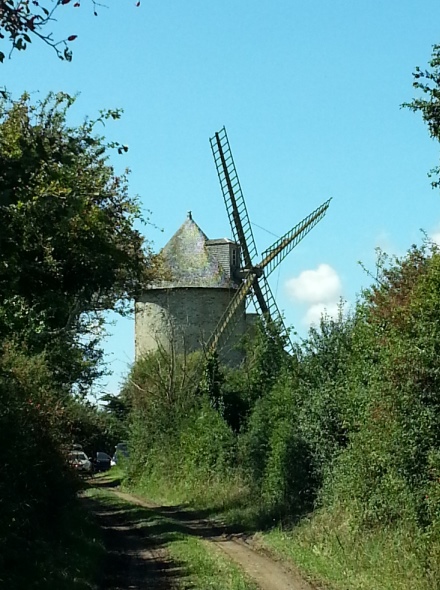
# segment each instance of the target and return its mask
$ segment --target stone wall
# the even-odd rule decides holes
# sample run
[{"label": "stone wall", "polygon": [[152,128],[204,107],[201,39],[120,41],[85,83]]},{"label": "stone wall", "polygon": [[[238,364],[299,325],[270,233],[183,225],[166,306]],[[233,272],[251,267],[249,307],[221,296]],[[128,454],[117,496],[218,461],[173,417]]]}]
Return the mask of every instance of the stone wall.
[{"label": "stone wall", "polygon": [[[200,349],[214,331],[220,318],[224,312],[235,293],[235,289],[188,287],[190,288],[175,287],[160,289],[149,289],[136,301],[135,314],[135,352],[136,358],[147,352],[154,351],[160,346],[169,348],[173,342],[178,352],[189,352]],[[242,354],[233,348],[246,330],[245,301],[242,305],[242,312],[235,327],[234,334],[228,341],[220,353],[220,358],[231,365],[236,365],[242,360]]]}]

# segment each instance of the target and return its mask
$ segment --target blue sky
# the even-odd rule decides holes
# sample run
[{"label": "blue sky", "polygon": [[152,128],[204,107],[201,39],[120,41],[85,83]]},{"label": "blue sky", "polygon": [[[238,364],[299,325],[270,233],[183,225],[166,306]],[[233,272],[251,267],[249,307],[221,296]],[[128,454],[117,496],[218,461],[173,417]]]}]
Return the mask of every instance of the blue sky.
[{"label": "blue sky", "polygon": [[[130,184],[158,229],[146,227],[146,236],[159,250],[183,222],[188,209],[209,238],[231,236],[208,139],[225,124],[260,253],[276,239],[288,230],[329,197],[333,199],[327,215],[271,276],[271,286],[287,322],[305,336],[308,324],[325,305],[330,311],[340,295],[351,302],[370,281],[357,261],[373,269],[377,246],[399,255],[421,239],[420,228],[432,235],[440,231],[440,194],[432,190],[426,173],[438,163],[438,147],[431,139],[419,116],[399,107],[414,96],[411,73],[416,65],[426,66],[434,43],[440,43],[440,4],[436,1],[376,1],[272,0],[207,2],[200,0],[149,2],[107,2],[95,18],[89,0],[83,0],[81,8],[60,7],[54,34],[59,38],[77,33],[72,64],[59,61],[49,48],[36,43],[1,66],[3,84],[16,95],[25,90],[44,96],[49,90],[80,93],[74,117],[93,116],[100,108],[124,108],[122,120],[107,127],[104,134],[129,146],[128,154],[112,158],[117,170],[128,166],[132,171]],[[115,373],[102,387],[113,392],[134,358],[134,320],[117,320],[106,346],[109,366]]]}]

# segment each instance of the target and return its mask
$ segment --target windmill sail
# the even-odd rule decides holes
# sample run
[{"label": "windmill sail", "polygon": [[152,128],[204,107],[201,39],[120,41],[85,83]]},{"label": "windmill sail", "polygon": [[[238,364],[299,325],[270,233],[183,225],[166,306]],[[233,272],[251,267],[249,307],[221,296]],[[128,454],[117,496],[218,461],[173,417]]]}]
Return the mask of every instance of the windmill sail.
[{"label": "windmill sail", "polygon": [[206,344],[208,351],[222,348],[233,333],[240,315],[245,312],[245,300],[253,299],[255,307],[265,323],[274,322],[281,326],[289,352],[294,352],[288,331],[285,326],[266,277],[270,274],[287,255],[324,216],[329,206],[329,199],[266,250],[260,263],[255,265],[253,261],[257,251],[247,210],[225,128],[224,127],[210,139],[211,147],[234,239],[240,246],[245,266],[240,270],[242,282],[220,320],[216,328]]},{"label": "windmill sail", "polygon": [[280,263],[290,252],[311,230],[324,216],[329,206],[331,199],[329,199],[278,240],[269,248],[263,254],[263,259],[257,266],[263,270],[267,278]]},{"label": "windmill sail", "polygon": [[240,315],[244,313],[245,309],[244,301],[250,292],[252,288],[254,277],[250,274],[237,291],[219,321],[213,333],[206,344],[206,349],[210,352],[223,347],[232,335],[235,327]]},{"label": "windmill sail", "polygon": [[[267,307],[269,311],[268,313],[261,313],[264,320],[272,322],[278,325],[281,329],[286,341],[286,348],[289,353],[293,354],[293,346],[289,335],[289,331],[286,326],[283,318],[280,312],[267,279],[263,275],[259,280],[259,285]],[[254,304],[257,310],[258,308],[258,301],[256,297],[254,297]]]},{"label": "windmill sail", "polygon": [[252,263],[252,258],[257,255],[257,251],[247,210],[229,143],[225,128],[223,127],[220,131],[216,133],[210,140],[212,150],[216,166],[222,192],[235,241],[240,244],[246,267],[250,267]]}]

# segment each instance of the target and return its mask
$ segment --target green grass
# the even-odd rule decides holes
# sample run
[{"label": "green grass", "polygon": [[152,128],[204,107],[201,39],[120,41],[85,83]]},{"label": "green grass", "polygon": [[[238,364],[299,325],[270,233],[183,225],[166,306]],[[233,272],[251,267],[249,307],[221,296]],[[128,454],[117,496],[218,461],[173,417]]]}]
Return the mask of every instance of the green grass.
[{"label": "green grass", "polygon": [[343,514],[332,514],[322,511],[290,530],[275,529],[260,536],[261,545],[278,556],[293,562],[308,578],[325,584],[326,588],[338,590],[435,590],[440,589],[439,552],[428,546],[419,533],[402,528],[393,530],[381,529],[362,533],[353,531]]},{"label": "green grass", "polygon": [[52,557],[60,572],[59,581],[55,581],[54,589],[78,590],[95,589],[99,582],[101,565],[104,559],[105,551],[100,530],[94,521],[81,505],[71,511],[65,518],[62,524],[63,533],[58,546],[50,548]]},{"label": "green grass", "polygon": [[209,511],[211,517],[224,523],[233,525],[239,523],[240,527],[251,529],[259,528],[261,524],[262,508],[243,478],[237,474],[226,476],[209,475],[202,473],[195,473],[191,478],[189,474],[185,476],[179,474],[167,475],[157,470],[149,473],[147,477],[143,477],[134,485],[123,482],[122,488],[161,504],[175,504],[184,505],[197,511]]},{"label": "green grass", "polygon": [[247,579],[238,566],[236,566],[225,557],[215,551],[215,548],[209,549],[206,544],[196,538],[186,535],[180,540],[177,539],[169,545],[169,551],[172,559],[185,565],[187,573],[181,584],[183,588],[196,588],[202,590],[206,589],[219,590],[257,590],[257,586]]},{"label": "green grass", "polygon": [[101,472],[94,475],[90,481],[90,485],[94,486],[93,485],[94,482],[106,482],[110,484],[112,483],[117,485],[124,479],[125,473],[121,467],[117,466],[113,466],[109,471]]}]

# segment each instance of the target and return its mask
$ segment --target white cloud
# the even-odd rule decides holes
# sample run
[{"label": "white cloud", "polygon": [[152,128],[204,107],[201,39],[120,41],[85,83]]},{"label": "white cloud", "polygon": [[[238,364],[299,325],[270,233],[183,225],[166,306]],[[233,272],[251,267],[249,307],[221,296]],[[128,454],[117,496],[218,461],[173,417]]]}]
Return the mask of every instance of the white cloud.
[{"label": "white cloud", "polygon": [[433,233],[429,236],[432,241],[439,246],[440,246],[440,231],[438,231]]},{"label": "white cloud", "polygon": [[299,276],[288,280],[286,284],[287,291],[290,297],[295,300],[311,304],[332,303],[338,300],[342,291],[342,287],[340,279],[336,271],[329,264],[320,264],[316,270],[308,270],[301,272]]},{"label": "white cloud", "polygon": [[328,264],[322,263],[316,269],[303,271],[296,277],[289,279],[286,284],[286,288],[288,295],[293,301],[305,304],[306,310],[302,322],[305,326],[309,326],[313,324],[319,324],[321,317],[324,313],[329,316],[335,318],[339,312],[340,299],[342,294],[342,284],[339,276],[335,269]]}]

